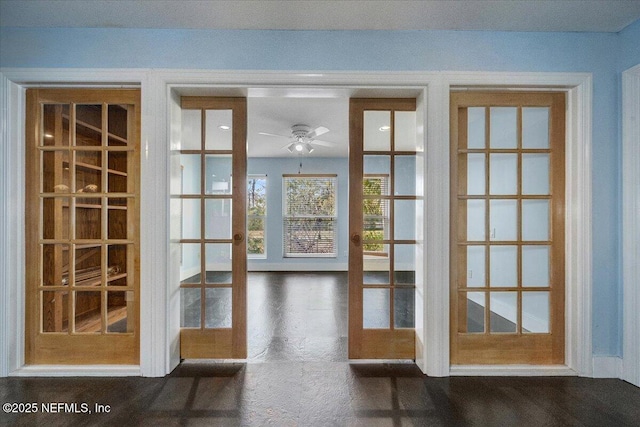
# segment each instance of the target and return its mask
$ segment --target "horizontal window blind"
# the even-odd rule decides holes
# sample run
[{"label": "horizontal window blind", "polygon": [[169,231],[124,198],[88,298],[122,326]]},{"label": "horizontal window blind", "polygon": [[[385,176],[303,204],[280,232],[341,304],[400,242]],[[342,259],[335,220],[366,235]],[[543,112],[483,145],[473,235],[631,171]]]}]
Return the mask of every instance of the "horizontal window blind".
[{"label": "horizontal window blind", "polygon": [[336,175],[302,175],[288,176],[284,175],[283,180],[284,191],[283,222],[283,237],[284,255],[290,257],[319,256],[336,256],[336,199]]}]

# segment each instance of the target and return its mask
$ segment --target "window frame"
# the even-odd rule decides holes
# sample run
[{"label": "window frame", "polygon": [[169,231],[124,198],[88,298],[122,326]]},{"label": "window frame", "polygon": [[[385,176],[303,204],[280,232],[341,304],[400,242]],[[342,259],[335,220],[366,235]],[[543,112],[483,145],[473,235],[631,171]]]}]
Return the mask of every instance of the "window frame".
[{"label": "window frame", "polygon": [[[337,174],[282,174],[282,195],[283,199],[282,206],[282,221],[283,227],[282,231],[283,255],[284,258],[337,258],[338,253],[337,236],[338,202],[338,185]],[[296,216],[287,214],[289,204],[287,197],[287,180],[292,179],[318,179],[323,178],[332,181],[333,194],[334,200],[334,210],[333,215],[314,216],[306,215]],[[292,218],[304,218],[329,219],[333,224],[333,234],[332,238],[333,248],[333,252],[329,253],[303,253],[287,252],[287,230],[286,221]]]}]

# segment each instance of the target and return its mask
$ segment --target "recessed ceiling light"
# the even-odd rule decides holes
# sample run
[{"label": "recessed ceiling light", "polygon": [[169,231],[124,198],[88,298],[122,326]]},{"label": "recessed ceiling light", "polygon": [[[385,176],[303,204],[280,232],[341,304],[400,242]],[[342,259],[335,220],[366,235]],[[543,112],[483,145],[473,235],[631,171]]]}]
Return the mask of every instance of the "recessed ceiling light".
[{"label": "recessed ceiling light", "polygon": [[382,126],[378,129],[382,132],[388,131],[390,130],[390,126],[389,125],[386,125]]},{"label": "recessed ceiling light", "polygon": [[227,131],[225,130],[230,130],[230,126],[225,125],[221,125],[220,124],[219,129],[223,130]]}]

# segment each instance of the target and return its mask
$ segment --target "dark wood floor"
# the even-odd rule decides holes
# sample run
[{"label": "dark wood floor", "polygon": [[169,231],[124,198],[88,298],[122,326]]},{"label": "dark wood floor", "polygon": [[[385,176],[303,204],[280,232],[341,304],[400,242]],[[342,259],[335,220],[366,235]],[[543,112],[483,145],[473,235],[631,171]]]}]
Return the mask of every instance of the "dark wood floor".
[{"label": "dark wood floor", "polygon": [[[0,425],[111,426],[149,425],[162,426],[422,426],[640,426],[640,389],[619,380],[576,378],[428,378],[411,363],[379,364],[350,363],[346,357],[346,277],[343,273],[251,274],[249,289],[249,358],[247,363],[224,364],[186,361],[166,378],[0,378],[0,403],[38,403],[39,413],[22,415],[0,412]],[[42,413],[41,404],[51,402],[76,403],[79,412],[85,402],[94,413]],[[96,414],[94,404],[109,405],[111,412]]]}]

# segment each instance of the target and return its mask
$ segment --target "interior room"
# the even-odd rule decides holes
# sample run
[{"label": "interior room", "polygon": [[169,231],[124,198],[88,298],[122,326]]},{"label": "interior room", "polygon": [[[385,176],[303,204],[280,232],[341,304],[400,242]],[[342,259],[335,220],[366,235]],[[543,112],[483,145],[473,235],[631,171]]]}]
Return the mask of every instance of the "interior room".
[{"label": "interior room", "polygon": [[640,175],[640,1],[317,1],[138,1],[0,0],[0,397],[4,404],[0,420],[13,424],[323,425],[636,425],[640,406],[640,253],[638,204]]},{"label": "interior room", "polygon": [[[247,92],[247,284],[248,360],[347,360],[348,291],[349,145],[349,99],[354,89],[274,89],[248,88]],[[231,291],[225,297],[209,296],[220,289],[205,290],[206,301],[201,311],[200,291],[193,286],[200,283],[200,245],[194,242],[179,244],[181,296],[181,327],[199,327],[202,311],[205,324],[211,327],[231,327]],[[394,276],[397,283],[408,285],[394,294],[394,313],[398,327],[413,328],[415,318],[413,283],[416,275],[416,250],[411,244],[395,246]],[[389,244],[370,242],[365,253],[365,283],[387,284],[390,269]],[[228,283],[232,275],[228,244],[205,244],[207,283]],[[211,154],[206,160],[204,183],[207,193],[228,193],[232,179],[231,163]],[[230,202],[210,200],[205,208],[204,232],[206,237],[224,236],[231,228]],[[200,157],[190,152],[179,156],[181,195],[200,193]],[[365,160],[365,176],[372,192],[385,193],[389,184],[389,156],[372,156]],[[372,288],[364,307],[363,322],[372,325],[389,323],[390,297]],[[200,209],[194,199],[183,199],[176,210],[182,219],[179,228],[184,241],[200,234]],[[202,128],[198,110],[179,111],[181,153],[199,138]],[[389,207],[372,200],[364,214],[370,217],[369,238],[388,239]],[[416,160],[409,155],[396,159],[399,170],[397,192],[412,195],[420,183],[415,180]],[[399,237],[415,235],[416,221],[410,212],[419,209],[409,201],[400,206],[395,232]],[[230,138],[230,115],[213,113],[205,118],[207,128],[216,132],[211,138]],[[388,136],[391,128],[382,121],[372,122],[366,132]],[[415,89],[375,91],[376,96],[416,95]],[[407,130],[415,141],[415,114],[411,113]],[[204,93],[201,89],[178,90],[182,93]],[[320,211],[309,211],[308,206],[317,204]]]}]

